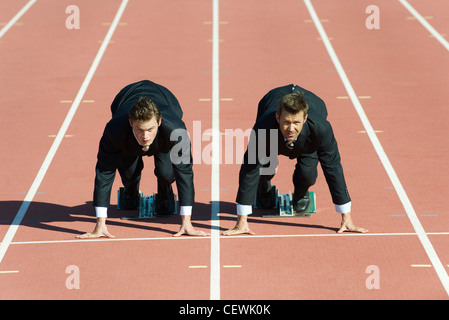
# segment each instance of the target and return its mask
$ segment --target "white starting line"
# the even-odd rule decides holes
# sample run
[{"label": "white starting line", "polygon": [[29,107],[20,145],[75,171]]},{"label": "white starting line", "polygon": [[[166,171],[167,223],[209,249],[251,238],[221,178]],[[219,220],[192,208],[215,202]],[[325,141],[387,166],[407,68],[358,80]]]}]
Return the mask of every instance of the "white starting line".
[{"label": "white starting line", "polygon": [[[61,240],[44,240],[12,242],[9,245],[25,245],[48,244],[81,243],[85,243],[112,242],[135,241],[191,241],[193,240],[202,241],[213,238],[211,236],[199,237],[190,237],[187,236],[183,237],[171,237],[123,238],[107,238],[85,239]],[[315,238],[338,237],[355,237],[396,236],[417,236],[417,233],[412,232],[408,233],[345,233],[339,234],[335,233],[323,234],[290,234],[268,235],[246,235],[224,236],[218,236],[218,240],[230,239],[228,240],[237,239],[244,239],[248,240],[255,239],[284,238]],[[449,232],[429,232],[427,235],[439,236],[440,235],[449,235]]]}]

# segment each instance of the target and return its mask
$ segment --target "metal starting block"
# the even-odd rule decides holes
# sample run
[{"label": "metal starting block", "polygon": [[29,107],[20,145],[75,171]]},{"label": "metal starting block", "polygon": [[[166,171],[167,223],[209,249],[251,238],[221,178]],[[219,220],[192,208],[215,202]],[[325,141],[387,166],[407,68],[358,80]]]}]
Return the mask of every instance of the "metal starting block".
[{"label": "metal starting block", "polygon": [[[275,192],[276,199],[274,209],[278,209],[278,214],[270,215],[261,215],[264,217],[310,217],[312,213],[316,213],[316,197],[315,192],[309,191],[310,202],[307,208],[304,212],[297,213],[293,211],[293,198],[290,190],[288,194],[279,194],[279,191],[273,185],[271,192]],[[259,208],[257,204],[257,195],[254,207]]]},{"label": "metal starting block", "polygon": [[[128,220],[149,219],[161,217],[165,217],[168,215],[162,215],[158,216],[156,206],[156,202],[157,194],[153,193],[153,195],[144,195],[140,191],[139,202],[139,216],[122,217],[122,219]],[[123,195],[124,189],[122,186],[118,191],[118,198],[117,209],[123,209]],[[177,214],[177,198],[174,194],[174,201],[175,203],[173,212],[169,215],[173,215]]]}]

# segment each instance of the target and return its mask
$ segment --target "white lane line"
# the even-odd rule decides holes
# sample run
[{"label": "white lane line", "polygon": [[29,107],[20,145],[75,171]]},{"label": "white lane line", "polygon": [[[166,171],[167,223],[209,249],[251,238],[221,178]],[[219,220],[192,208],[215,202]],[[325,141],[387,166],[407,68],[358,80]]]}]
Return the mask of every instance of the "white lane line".
[{"label": "white lane line", "polygon": [[426,264],[412,264],[411,267],[420,268],[427,268],[432,267],[432,265]]},{"label": "white lane line", "polygon": [[212,84],[212,154],[211,177],[211,243],[210,296],[210,300],[220,300],[220,241],[219,228],[220,224],[218,215],[219,211],[219,204],[220,196],[219,183],[220,173],[219,175],[220,151],[219,110],[220,103],[219,82],[219,0],[213,0],[212,7]]},{"label": "white lane line", "polygon": [[11,242],[37,191],[51,163],[54,156],[58,149],[75,114],[80,103],[101,60],[109,42],[126,7],[128,0],[123,0],[110,27],[98,52],[86,76],[62,125],[50,149],[25,198],[6,234],[0,246],[0,264]]},{"label": "white lane line", "polygon": [[408,217],[410,220],[419,238],[447,293],[449,296],[449,277],[445,269],[431,243],[422,225],[419,220],[413,207],[400,181],[372,127],[356,94],[340,62],[312,5],[310,0],[303,0],[310,14],[327,50],[351,100],[372,143],[400,199]]},{"label": "white lane line", "polygon": [[242,265],[223,265],[223,268],[242,268]]},{"label": "white lane line", "polygon": [[434,29],[430,23],[428,23],[426,19],[420,14],[405,0],[399,0],[400,3],[418,20],[432,35],[435,39],[437,39],[449,52],[449,42],[438,32]]},{"label": "white lane line", "polygon": [[201,265],[191,265],[193,266],[188,266],[189,269],[207,269],[207,266]]},{"label": "white lane line", "polygon": [[0,38],[14,25],[37,0],[31,0],[11,19],[0,31]]}]

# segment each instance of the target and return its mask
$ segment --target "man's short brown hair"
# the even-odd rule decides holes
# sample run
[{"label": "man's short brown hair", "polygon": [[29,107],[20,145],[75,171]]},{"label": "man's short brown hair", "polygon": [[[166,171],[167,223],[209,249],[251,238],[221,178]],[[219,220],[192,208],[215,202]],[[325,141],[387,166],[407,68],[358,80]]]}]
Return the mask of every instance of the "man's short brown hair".
[{"label": "man's short brown hair", "polygon": [[306,116],[308,111],[308,105],[306,101],[303,93],[295,92],[286,95],[282,98],[278,106],[277,112],[280,117],[282,111],[285,111],[292,114],[296,114],[301,111],[305,112],[304,113],[304,116]]},{"label": "man's short brown hair", "polygon": [[129,112],[129,118],[132,122],[137,121],[150,121],[154,116],[158,123],[162,117],[161,116],[159,109],[156,104],[152,99],[145,97],[140,97],[135,103]]}]

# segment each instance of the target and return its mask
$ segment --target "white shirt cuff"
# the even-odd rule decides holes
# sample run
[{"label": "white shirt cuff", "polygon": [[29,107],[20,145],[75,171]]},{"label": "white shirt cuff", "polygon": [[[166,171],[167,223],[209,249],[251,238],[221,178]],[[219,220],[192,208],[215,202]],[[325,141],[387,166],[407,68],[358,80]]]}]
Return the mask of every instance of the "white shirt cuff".
[{"label": "white shirt cuff", "polygon": [[96,217],[99,218],[106,218],[107,216],[107,207],[95,207]]},{"label": "white shirt cuff", "polygon": [[238,204],[238,202],[236,206],[237,208],[237,215],[248,215],[252,214],[252,205],[246,205]]},{"label": "white shirt cuff", "polygon": [[181,217],[183,215],[192,215],[192,206],[180,206],[180,213]]},{"label": "white shirt cuff", "polygon": [[[95,207],[96,217],[98,218],[103,217],[107,217],[107,207]],[[192,213],[192,206],[181,206],[180,209],[180,215],[191,215]]]},{"label": "white shirt cuff", "polygon": [[351,212],[351,201],[347,203],[342,205],[335,205],[335,209],[338,213],[345,214]]}]

